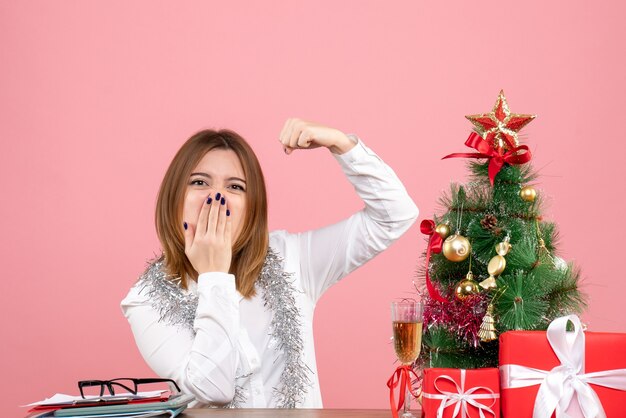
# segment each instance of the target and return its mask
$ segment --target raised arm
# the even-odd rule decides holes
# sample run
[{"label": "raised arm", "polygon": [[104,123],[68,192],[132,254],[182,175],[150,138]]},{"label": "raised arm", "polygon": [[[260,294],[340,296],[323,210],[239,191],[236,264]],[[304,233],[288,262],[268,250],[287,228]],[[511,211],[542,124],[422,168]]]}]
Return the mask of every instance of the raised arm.
[{"label": "raised arm", "polygon": [[[405,232],[416,220],[418,213],[417,208],[393,170],[359,140],[355,137],[350,137],[332,128],[327,128],[317,125],[310,126],[308,122],[297,120],[287,123],[281,134],[281,143],[292,150],[296,148],[311,148],[311,145],[324,146],[332,151],[346,176],[352,184],[365,205],[363,209],[345,220],[325,228],[289,236],[290,244],[297,246],[300,257],[301,272],[304,290],[315,302],[327,288],[387,248]],[[348,138],[352,146],[345,147],[335,146],[334,140],[345,143],[342,137]],[[286,145],[283,138],[300,138],[297,142],[292,140]],[[306,139],[300,147],[301,138]],[[295,130],[300,130],[300,134],[295,134]],[[285,129],[292,132],[285,134]]]}]

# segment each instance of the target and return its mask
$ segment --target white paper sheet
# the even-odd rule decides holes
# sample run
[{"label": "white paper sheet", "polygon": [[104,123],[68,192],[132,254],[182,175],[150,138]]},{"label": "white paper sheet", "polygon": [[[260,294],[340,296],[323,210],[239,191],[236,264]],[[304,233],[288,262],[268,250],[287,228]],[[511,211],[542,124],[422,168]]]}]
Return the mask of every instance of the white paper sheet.
[{"label": "white paper sheet", "polygon": [[44,400],[33,403],[27,405],[23,405],[24,407],[28,407],[44,405],[65,404],[81,403],[88,400],[91,401],[100,399],[105,400],[112,400],[122,398],[136,399],[157,397],[168,390],[157,390],[159,391],[139,392],[135,395],[128,393],[120,393],[113,396],[87,396],[83,399],[80,395],[78,396],[63,394],[56,394],[51,397]]}]

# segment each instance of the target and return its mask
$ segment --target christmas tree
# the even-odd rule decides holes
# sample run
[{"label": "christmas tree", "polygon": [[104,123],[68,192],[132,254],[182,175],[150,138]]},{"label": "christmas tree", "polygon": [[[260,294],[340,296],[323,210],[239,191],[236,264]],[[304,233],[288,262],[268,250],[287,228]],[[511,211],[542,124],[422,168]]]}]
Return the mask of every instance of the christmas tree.
[{"label": "christmas tree", "polygon": [[536,178],[530,165],[531,154],[528,146],[519,144],[518,132],[534,119],[534,115],[512,114],[502,90],[491,113],[466,116],[475,127],[465,144],[478,152],[452,154],[443,158],[469,158],[470,181],[464,185],[453,184],[440,200],[443,213],[421,223],[421,231],[429,237],[424,266],[418,273],[423,284],[424,318],[423,348],[420,360],[422,367],[476,368],[498,366],[498,334],[510,330],[544,330],[554,318],[567,314],[580,312],[586,303],[579,289],[580,271],[555,255],[558,235],[555,224],[542,219],[542,197],[531,184]]}]

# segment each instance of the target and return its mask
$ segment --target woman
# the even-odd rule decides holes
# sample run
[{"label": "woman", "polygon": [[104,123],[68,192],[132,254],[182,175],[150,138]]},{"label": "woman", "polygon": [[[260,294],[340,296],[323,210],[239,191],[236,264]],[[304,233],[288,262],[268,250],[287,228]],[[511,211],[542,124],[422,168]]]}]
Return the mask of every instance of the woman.
[{"label": "woman", "polygon": [[324,147],[330,150],[365,204],[365,208],[342,222],[317,230],[293,235],[284,231],[268,232],[266,191],[260,166],[252,150],[242,137],[231,131],[201,131],[188,140],[173,159],[162,183],[157,202],[155,226],[165,254],[150,265],[122,302],[122,310],[129,321],[140,352],[157,375],[175,380],[183,391],[196,396],[195,406],[322,408],[313,339],[313,312],[317,301],[329,287],[385,249],[411,226],[417,217],[417,208],[392,170],[359,140],[335,129],[291,118],[282,129],[280,139],[285,153],[290,154],[295,150]]}]

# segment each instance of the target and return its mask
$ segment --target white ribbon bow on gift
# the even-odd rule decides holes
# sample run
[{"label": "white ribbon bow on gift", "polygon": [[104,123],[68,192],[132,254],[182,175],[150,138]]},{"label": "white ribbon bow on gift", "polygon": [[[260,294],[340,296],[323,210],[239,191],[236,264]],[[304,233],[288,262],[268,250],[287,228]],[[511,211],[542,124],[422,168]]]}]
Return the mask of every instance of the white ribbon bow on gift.
[{"label": "white ribbon bow on gift", "polygon": [[[437,418],[442,418],[444,411],[448,406],[455,405],[452,418],[457,417],[460,410],[463,418],[469,417],[468,404],[477,408],[480,414],[480,418],[486,418],[483,410],[492,414],[495,418],[495,413],[491,408],[495,403],[497,398],[499,398],[499,394],[495,393],[490,389],[486,387],[478,386],[465,391],[465,380],[466,370],[461,369],[461,385],[459,386],[454,379],[447,375],[443,375],[436,378],[433,385],[439,394],[422,393],[425,398],[441,400],[440,406],[437,411]],[[455,385],[457,392],[442,391],[436,384],[439,379],[450,381]],[[493,399],[492,403],[488,406],[475,401],[478,399]],[[486,394],[474,394],[479,390],[484,390],[490,392]]]},{"label": "white ribbon bow on gift", "polygon": [[[616,369],[585,374],[585,337],[579,319],[575,314],[555,319],[549,326],[547,332],[548,341],[561,363],[549,371],[511,364],[500,366],[502,389],[508,389],[540,385],[534,407],[533,418],[550,418],[555,411],[557,418],[568,418],[566,411],[575,393],[585,418],[606,418],[606,414],[596,393],[589,383],[620,390],[626,390],[626,369]],[[574,332],[567,332],[566,328],[569,320],[574,324]]]}]

